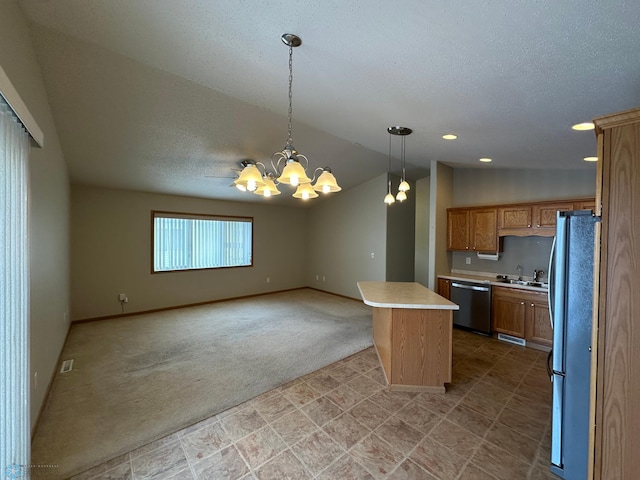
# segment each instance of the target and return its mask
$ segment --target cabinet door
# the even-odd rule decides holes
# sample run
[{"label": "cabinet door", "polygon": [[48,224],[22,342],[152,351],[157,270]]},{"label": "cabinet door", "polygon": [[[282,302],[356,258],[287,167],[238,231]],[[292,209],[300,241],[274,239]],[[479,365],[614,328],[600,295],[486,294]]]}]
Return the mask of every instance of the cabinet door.
[{"label": "cabinet door", "polygon": [[492,252],[494,253],[498,251],[497,218],[497,209],[480,209],[471,211],[471,220],[473,244],[472,243],[473,250],[481,252]]},{"label": "cabinet door", "polygon": [[449,300],[450,300],[451,297],[450,292],[450,279],[440,278],[438,280],[438,294],[443,297]]},{"label": "cabinet door", "polygon": [[514,229],[531,228],[532,218],[532,206],[513,206],[511,207],[504,207],[499,209],[499,228],[504,229]]},{"label": "cabinet door", "polygon": [[535,228],[540,228],[554,230],[556,226],[557,214],[558,211],[570,211],[574,209],[574,205],[572,201],[567,203],[543,204],[539,205],[534,208],[534,224]]},{"label": "cabinet door", "polygon": [[596,206],[595,199],[593,200],[583,201],[575,203],[574,206],[574,210],[590,210],[595,211],[595,204]]},{"label": "cabinet door", "polygon": [[548,346],[552,346],[553,342],[553,330],[550,321],[550,317],[547,300],[547,295],[539,295],[535,298],[528,297],[527,301],[526,338],[528,341]]},{"label": "cabinet door", "polygon": [[503,333],[521,338],[525,338],[525,324],[526,306],[525,301],[516,294],[511,293],[508,288],[494,287],[492,295],[493,319],[493,330],[499,333]]},{"label": "cabinet door", "polygon": [[450,210],[447,214],[447,250],[468,250],[469,248],[470,233],[469,216],[469,210]]}]

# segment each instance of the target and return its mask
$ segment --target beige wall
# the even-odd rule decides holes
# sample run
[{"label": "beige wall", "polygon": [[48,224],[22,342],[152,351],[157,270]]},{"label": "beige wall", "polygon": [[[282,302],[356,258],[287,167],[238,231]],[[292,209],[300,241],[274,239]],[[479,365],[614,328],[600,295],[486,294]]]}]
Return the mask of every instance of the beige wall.
[{"label": "beige wall", "polygon": [[[57,134],[37,59],[33,49],[26,21],[17,3],[13,1],[3,1],[0,13],[0,64],[45,135],[44,149],[32,149],[30,159],[30,330],[31,422],[33,426],[43,403],[48,384],[55,373],[57,361],[68,331],[69,289],[69,192],[67,168],[58,141]],[[36,372],[38,381],[34,380]]]},{"label": "beige wall", "polygon": [[415,224],[415,255],[414,272],[415,281],[425,286],[428,286],[429,270],[429,231],[430,189],[430,176],[416,181],[415,191],[416,201]]},{"label": "beige wall", "polygon": [[[415,241],[415,220],[416,204],[415,183],[410,181],[411,189],[407,194],[407,199],[402,203],[398,201],[387,207],[387,237],[386,260],[386,281],[414,281]],[[394,187],[400,184],[400,178],[393,176],[392,180]],[[378,201],[384,197],[384,193],[378,193]],[[392,188],[392,193],[397,193],[397,189]]]},{"label": "beige wall", "polygon": [[457,169],[453,171],[453,206],[470,206],[569,198],[589,197],[595,195],[595,176],[596,172],[595,167],[577,170],[503,169],[489,169],[477,168]]},{"label": "beige wall", "polygon": [[308,231],[307,284],[312,287],[358,299],[360,295],[356,285],[359,280],[376,281],[384,281],[386,277],[387,219],[387,206],[382,202],[386,189],[386,173],[349,190],[326,199],[311,208],[308,215]]},{"label": "beige wall", "polygon": [[446,209],[452,206],[453,202],[454,180],[454,170],[450,167],[435,161],[431,161],[430,180],[430,221],[429,244],[429,263],[430,267],[428,283],[428,288],[436,291],[436,278],[438,274],[449,273],[451,269],[451,257],[447,250],[447,214]]},{"label": "beige wall", "polygon": [[[126,313],[176,306],[301,287],[305,286],[306,230],[305,208],[296,207],[280,207],[263,204],[231,202],[79,186],[73,186],[71,198],[72,228],[71,277],[72,320],[92,318],[119,314],[122,310],[117,294],[126,293],[130,302],[124,306]],[[153,210],[247,216],[254,217],[254,267],[151,274],[151,227],[150,212]]]}]

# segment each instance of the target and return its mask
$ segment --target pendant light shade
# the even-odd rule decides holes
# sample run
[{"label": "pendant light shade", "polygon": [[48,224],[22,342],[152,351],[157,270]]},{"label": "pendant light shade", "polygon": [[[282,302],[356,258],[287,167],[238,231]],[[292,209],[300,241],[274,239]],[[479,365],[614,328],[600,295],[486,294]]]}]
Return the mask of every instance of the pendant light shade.
[{"label": "pendant light shade", "polygon": [[277,179],[278,183],[288,184],[293,186],[297,186],[301,184],[310,183],[312,180],[307,175],[305,170],[299,161],[289,157],[281,175]]},{"label": "pendant light shade", "polygon": [[293,195],[293,197],[305,200],[318,197],[318,194],[311,185],[311,183],[306,183],[299,185],[296,191]]},{"label": "pendant light shade", "polygon": [[276,186],[273,180],[271,175],[266,175],[263,177],[264,185],[257,188],[253,193],[257,195],[260,195],[265,197],[269,197],[281,194],[281,193]]},{"label": "pendant light shade", "polygon": [[402,202],[407,199],[407,195],[406,195],[405,191],[400,190],[397,194],[396,196],[396,200],[397,200],[400,202]]},{"label": "pendant light shade", "polygon": [[384,203],[388,205],[390,205],[394,203],[395,202],[395,198],[391,192],[391,181],[389,178],[388,183],[388,192],[384,199]]},{"label": "pendant light shade", "polygon": [[324,167],[322,173],[318,178],[314,186],[313,187],[315,191],[323,193],[329,193],[341,191],[341,187],[338,185],[336,180],[329,167]]},{"label": "pendant light shade", "polygon": [[248,191],[253,192],[259,187],[264,185],[263,177],[257,167],[255,162],[244,161],[243,163],[244,167],[239,176],[234,182],[234,183],[239,189],[244,191],[243,188]]}]

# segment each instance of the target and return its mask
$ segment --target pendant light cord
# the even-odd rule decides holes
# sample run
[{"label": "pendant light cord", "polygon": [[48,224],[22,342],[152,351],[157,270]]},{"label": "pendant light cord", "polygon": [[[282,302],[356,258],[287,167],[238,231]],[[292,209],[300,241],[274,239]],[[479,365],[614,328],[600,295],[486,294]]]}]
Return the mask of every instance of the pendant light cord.
[{"label": "pendant light cord", "polygon": [[288,98],[289,102],[288,113],[288,136],[287,145],[293,147],[292,136],[292,83],[293,79],[292,66],[292,57],[293,47],[289,45],[289,85]]},{"label": "pendant light cord", "polygon": [[389,194],[390,193],[391,183],[390,175],[391,163],[391,135],[389,132],[389,147],[388,166],[388,170],[387,174],[388,178]]}]

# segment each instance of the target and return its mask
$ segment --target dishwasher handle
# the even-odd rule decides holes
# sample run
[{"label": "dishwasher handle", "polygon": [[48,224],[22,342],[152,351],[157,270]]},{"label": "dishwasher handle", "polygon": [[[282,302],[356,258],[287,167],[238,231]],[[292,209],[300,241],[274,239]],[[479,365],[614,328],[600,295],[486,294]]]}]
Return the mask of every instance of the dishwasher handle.
[{"label": "dishwasher handle", "polygon": [[451,285],[452,287],[470,290],[485,292],[489,292],[489,287],[485,287],[472,285],[460,284],[461,283],[452,282]]}]

